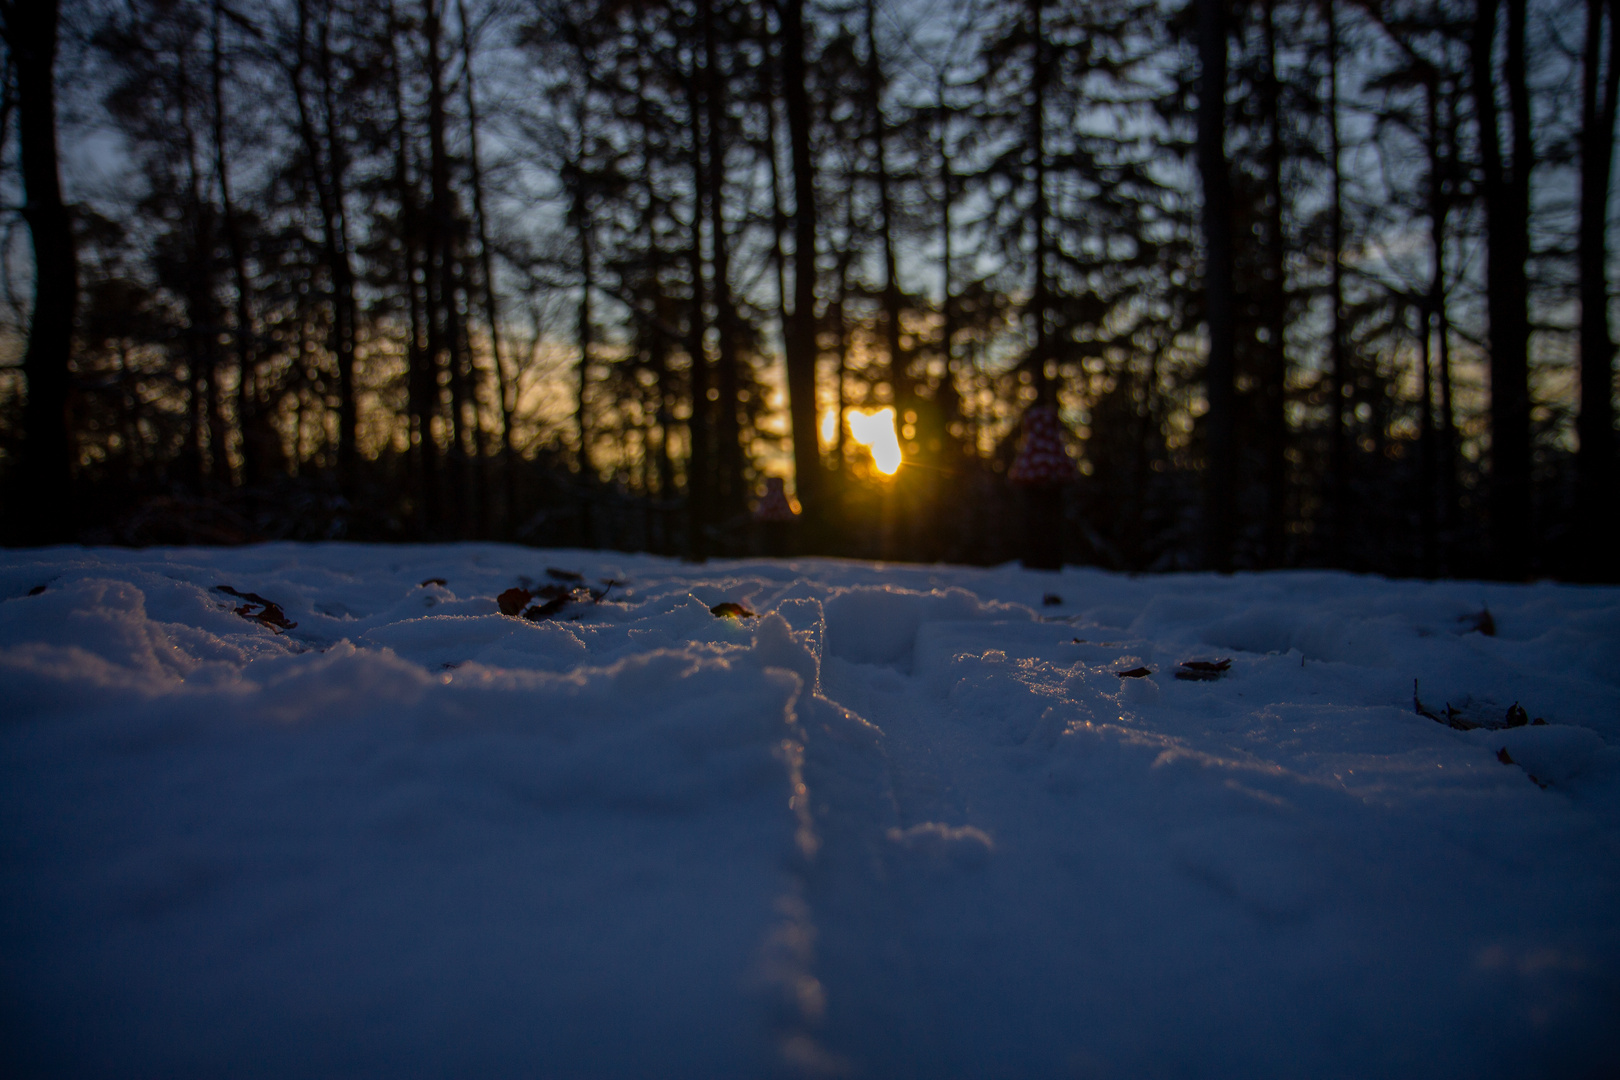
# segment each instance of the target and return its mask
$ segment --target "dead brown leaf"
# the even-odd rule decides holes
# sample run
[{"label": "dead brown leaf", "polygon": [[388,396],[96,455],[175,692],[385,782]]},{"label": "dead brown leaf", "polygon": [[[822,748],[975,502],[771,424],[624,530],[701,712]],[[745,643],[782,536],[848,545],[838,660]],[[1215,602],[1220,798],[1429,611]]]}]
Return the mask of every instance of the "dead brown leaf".
[{"label": "dead brown leaf", "polygon": [[556,614],[564,608],[568,602],[567,597],[560,597],[548,601],[544,604],[532,607],[522,613],[523,618],[530,621],[541,621],[547,619]]},{"label": "dead brown leaf", "polygon": [[533,595],[529,590],[519,587],[513,587],[504,591],[496,598],[499,609],[503,615],[512,616],[517,616],[528,602],[532,599]]},{"label": "dead brown leaf", "polygon": [[710,608],[712,614],[718,617],[726,617],[749,618],[755,617],[755,613],[734,602],[723,602]]},{"label": "dead brown leaf", "polygon": [[289,621],[279,605],[251,592],[241,592],[228,585],[216,585],[215,589],[245,602],[240,606],[233,608],[233,612],[244,618],[258,622],[277,633],[295,628],[297,623]]},{"label": "dead brown leaf", "polygon": [[1175,674],[1176,679],[1192,681],[1211,681],[1219,679],[1231,667],[1231,661],[1228,657],[1215,661],[1205,661],[1197,660],[1181,662]]}]

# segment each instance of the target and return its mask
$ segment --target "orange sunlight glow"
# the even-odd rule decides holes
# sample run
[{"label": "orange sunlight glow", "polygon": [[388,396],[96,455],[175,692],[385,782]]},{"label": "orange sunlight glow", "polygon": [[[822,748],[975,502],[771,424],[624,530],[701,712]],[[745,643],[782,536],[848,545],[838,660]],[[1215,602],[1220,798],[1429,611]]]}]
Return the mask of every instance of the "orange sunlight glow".
[{"label": "orange sunlight glow", "polygon": [[851,434],[857,443],[870,447],[875,467],[885,475],[893,475],[898,470],[903,460],[895,429],[895,410],[888,406],[869,411],[853,409],[848,412],[848,421]]}]

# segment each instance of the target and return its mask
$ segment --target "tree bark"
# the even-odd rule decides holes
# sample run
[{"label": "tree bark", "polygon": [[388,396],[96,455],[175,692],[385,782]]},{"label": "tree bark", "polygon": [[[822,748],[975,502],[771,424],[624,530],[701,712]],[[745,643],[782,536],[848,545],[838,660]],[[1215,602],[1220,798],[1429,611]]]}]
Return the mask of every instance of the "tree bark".
[{"label": "tree bark", "polygon": [[[321,246],[330,288],[331,321],[329,343],[338,368],[338,434],[337,467],[340,489],[349,497],[355,494],[357,459],[357,413],[354,382],[357,324],[354,272],[351,263],[344,202],[346,161],[335,116],[336,101],[326,18],[311,18],[308,0],[298,0],[298,46],[291,81],[305,158],[321,221]],[[318,128],[304,89],[303,74],[309,63],[307,52],[310,22],[319,24],[316,31],[322,127]]]},{"label": "tree bark", "polygon": [[208,482],[215,487],[229,487],[232,478],[227,446],[228,439],[219,386],[219,340],[223,319],[218,300],[216,274],[217,225],[214,205],[204,189],[204,168],[199,158],[199,138],[191,112],[199,100],[194,96],[189,70],[184,56],[176,66],[178,75],[176,93],[186,169],[186,224],[189,230],[190,249],[183,273],[187,324],[186,331],[190,392],[190,423],[187,471],[194,486],[204,487],[204,430],[207,434]]},{"label": "tree bark", "polygon": [[1331,226],[1331,294],[1332,314],[1330,326],[1330,421],[1327,548],[1330,562],[1342,566],[1346,556],[1346,534],[1349,518],[1348,444],[1345,427],[1345,394],[1349,377],[1343,325],[1344,313],[1343,267],[1344,225],[1342,179],[1342,156],[1338,91],[1339,41],[1336,11],[1337,0],[1326,0],[1329,42],[1329,117],[1332,215]]},{"label": "tree bark", "polygon": [[708,530],[711,524],[713,486],[711,403],[708,396],[712,378],[707,352],[707,330],[705,272],[703,253],[703,225],[708,196],[708,175],[705,166],[704,114],[696,62],[687,74],[685,87],[690,131],[690,164],[692,175],[692,203],[689,230],[688,264],[691,281],[691,293],[685,346],[689,359],[690,411],[688,426],[689,451],[687,473],[688,557],[699,560],[708,557]]},{"label": "tree bark", "polygon": [[589,392],[589,373],[593,343],[592,294],[594,282],[594,259],[592,251],[592,227],[587,206],[588,195],[581,190],[575,198],[574,230],[579,247],[580,295],[576,315],[576,333],[579,356],[577,374],[575,410],[577,446],[577,467],[581,480],[587,480],[594,472],[590,449],[590,426],[588,420]]},{"label": "tree bark", "polygon": [[69,211],[62,198],[59,174],[54,77],[58,30],[58,0],[5,0],[0,9],[5,21],[4,37],[14,65],[17,95],[18,137],[25,202],[23,214],[29,226],[35,265],[34,298],[23,368],[27,386],[20,490],[22,511],[17,527],[22,539],[35,544],[66,540],[73,534],[75,511],[73,496],[73,447],[68,412],[72,378],[69,364],[78,291],[76,254]]},{"label": "tree bark", "polygon": [[738,413],[740,401],[740,368],[737,315],[730,285],[729,241],[724,213],[726,178],[727,111],[724,74],[719,69],[720,63],[713,6],[710,0],[702,0],[701,12],[704,25],[706,130],[708,149],[709,182],[708,187],[712,261],[711,279],[718,341],[716,372],[719,396],[715,436],[719,461],[719,508],[724,519],[746,510],[747,494],[744,485],[744,457]]},{"label": "tree bark", "polygon": [[814,162],[812,152],[812,123],[805,58],[807,44],[803,20],[804,0],[783,0],[780,8],[784,94],[788,120],[794,187],[794,317],[785,337],[791,434],[795,461],[795,489],[803,510],[804,528],[815,535],[823,515],[823,473],[817,438],[816,366],[818,353],[816,303],[817,269],[817,217]]},{"label": "tree bark", "polygon": [[1263,320],[1269,334],[1264,353],[1266,364],[1259,390],[1262,420],[1261,445],[1263,449],[1266,502],[1264,537],[1265,564],[1273,567],[1283,564],[1287,517],[1287,477],[1286,458],[1288,431],[1286,408],[1287,351],[1285,342],[1287,319],[1286,242],[1284,231],[1284,148],[1282,140],[1281,89],[1276,68],[1275,0],[1267,0],[1263,9],[1264,68],[1261,87],[1267,130],[1265,169],[1266,201],[1266,291],[1268,298]]},{"label": "tree bark", "polygon": [[331,278],[333,315],[332,338],[338,373],[338,440],[337,467],[340,489],[352,499],[357,493],[359,460],[357,439],[358,407],[355,382],[359,329],[359,318],[356,294],[356,275],[352,262],[353,246],[348,229],[348,152],[340,132],[329,37],[331,20],[323,18],[319,34],[319,54],[327,167],[326,172],[327,201],[323,213],[323,233]]},{"label": "tree bark", "polygon": [[1430,453],[1425,485],[1421,494],[1424,501],[1424,574],[1434,576],[1445,561],[1441,533],[1449,529],[1454,515],[1456,477],[1449,346],[1449,323],[1445,281],[1447,220],[1450,206],[1446,186],[1451,170],[1440,119],[1440,86],[1437,78],[1427,88],[1428,209],[1432,266],[1423,328],[1426,369],[1438,378],[1441,410],[1437,431],[1433,415],[1430,383],[1425,379],[1424,399],[1427,418],[1423,434]]},{"label": "tree bark", "polygon": [[445,74],[441,46],[443,33],[442,0],[422,0],[422,28],[426,46],[427,128],[429,154],[428,256],[426,262],[428,349],[433,376],[434,398],[438,397],[439,372],[445,372],[451,399],[450,479],[458,512],[457,531],[464,535],[475,518],[471,504],[475,490],[468,468],[466,408],[467,400],[463,345],[465,338],[458,303],[458,262],[455,232],[456,225],[447,141]]},{"label": "tree bark", "polygon": [[867,106],[870,111],[870,131],[880,216],[880,238],[883,251],[884,279],[882,300],[890,388],[898,424],[903,423],[906,410],[915,407],[915,396],[907,360],[902,348],[901,323],[901,293],[898,280],[890,179],[887,159],[888,129],[882,105],[885,83],[877,47],[875,0],[865,0],[864,32],[866,49]]},{"label": "tree bark", "polygon": [[1045,106],[1049,67],[1043,17],[1045,0],[1029,0],[1030,29],[1034,51],[1028,137],[1035,188],[1031,213],[1034,235],[1033,283],[1029,307],[1034,333],[1034,341],[1029,360],[1038,405],[1056,405],[1056,388],[1048,373],[1048,365],[1053,359],[1051,336],[1051,292],[1049,278],[1050,239],[1048,229],[1048,207]]},{"label": "tree bark", "polygon": [[478,237],[484,314],[489,334],[501,422],[500,435],[503,503],[501,533],[508,536],[515,525],[517,466],[511,431],[514,406],[502,347],[498,301],[494,278],[493,258],[484,199],[484,180],[479,151],[479,116],[474,80],[472,36],[464,0],[457,0],[458,17],[462,28],[465,102],[468,114],[469,165],[474,215]]},{"label": "tree bark", "polygon": [[214,166],[220,190],[223,224],[235,282],[232,334],[237,356],[238,378],[236,401],[238,435],[244,482],[252,485],[264,479],[256,425],[257,411],[255,394],[256,334],[253,322],[251,288],[247,271],[246,245],[231,189],[231,179],[226,148],[227,116],[224,95],[224,73],[222,32],[223,2],[214,0],[211,5],[210,47]]},{"label": "tree bark", "polygon": [[402,58],[398,40],[406,30],[391,0],[388,20],[391,91],[394,126],[394,185],[398,202],[402,281],[408,312],[407,363],[408,407],[415,488],[414,513],[418,535],[427,536],[439,523],[439,461],[435,424],[439,395],[437,362],[428,345],[428,304],[416,277],[427,265],[418,194],[412,174],[410,156],[411,134],[405,110]]},{"label": "tree bark", "polygon": [[1204,293],[1209,346],[1205,375],[1208,410],[1205,420],[1206,475],[1205,562],[1211,569],[1230,571],[1232,556],[1232,498],[1234,482],[1233,439],[1235,323],[1235,301],[1230,181],[1224,144],[1227,38],[1225,0],[1197,0],[1198,47],[1200,57],[1197,154],[1203,192],[1202,225],[1205,248]]},{"label": "tree bark", "polygon": [[[1577,561],[1582,577],[1613,580],[1617,575],[1614,557],[1617,491],[1613,401],[1615,352],[1608,320],[1607,246],[1608,202],[1620,85],[1620,23],[1613,0],[1588,0],[1583,80],[1579,246],[1580,336],[1580,410],[1577,423],[1578,436],[1576,526]],[[1607,66],[1603,68],[1603,17],[1607,8],[1609,44]]]},{"label": "tree bark", "polygon": [[[1489,320],[1491,461],[1490,504],[1493,573],[1505,579],[1522,579],[1531,572],[1533,545],[1529,416],[1527,282],[1529,189],[1532,155],[1525,61],[1525,0],[1478,0],[1471,52],[1472,79],[1478,125],[1488,240],[1486,260],[1487,311]],[[1511,156],[1503,154],[1493,55],[1498,4],[1506,5],[1506,56],[1501,80],[1507,88],[1512,143]]]}]

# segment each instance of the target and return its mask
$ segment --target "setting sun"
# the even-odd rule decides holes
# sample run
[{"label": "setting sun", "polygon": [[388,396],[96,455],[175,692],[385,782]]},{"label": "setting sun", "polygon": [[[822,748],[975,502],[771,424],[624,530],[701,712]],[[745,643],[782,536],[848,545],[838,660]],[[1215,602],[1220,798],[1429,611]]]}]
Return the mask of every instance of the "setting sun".
[{"label": "setting sun", "polygon": [[893,475],[901,466],[902,456],[895,429],[895,411],[891,406],[872,410],[849,410],[848,417],[850,432],[857,443],[870,447],[874,463],[878,471],[886,475]]}]

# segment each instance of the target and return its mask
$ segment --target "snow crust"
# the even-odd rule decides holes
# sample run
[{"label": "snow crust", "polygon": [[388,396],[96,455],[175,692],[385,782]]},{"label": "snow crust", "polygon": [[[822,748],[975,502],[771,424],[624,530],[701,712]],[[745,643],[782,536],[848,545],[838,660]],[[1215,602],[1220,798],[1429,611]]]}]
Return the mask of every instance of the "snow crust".
[{"label": "snow crust", "polygon": [[[1614,1075],[1620,1057],[1620,589],[1390,581],[1328,572],[1148,577],[882,565],[829,560],[680,563],[651,557],[493,546],[276,545],[240,549],[18,550],[0,555],[0,1065],[17,1076],[188,1076],[1553,1077]],[[547,566],[577,572],[597,591],[541,622],[499,614],[499,592],[548,582]],[[295,628],[269,626],[219,584],[275,602]],[[1205,682],[1174,677],[1182,661],[1228,659],[1231,667]],[[1503,728],[1515,703],[1543,722]],[[726,600],[758,617],[715,617]]]}]

